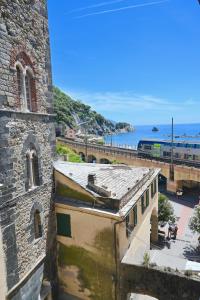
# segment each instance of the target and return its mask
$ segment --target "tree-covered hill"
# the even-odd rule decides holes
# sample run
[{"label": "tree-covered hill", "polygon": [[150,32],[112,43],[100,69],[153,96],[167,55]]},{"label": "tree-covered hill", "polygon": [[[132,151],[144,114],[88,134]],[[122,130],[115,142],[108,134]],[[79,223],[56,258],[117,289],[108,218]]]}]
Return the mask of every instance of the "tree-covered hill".
[{"label": "tree-covered hill", "polygon": [[128,131],[132,127],[126,123],[115,123],[106,119],[100,114],[92,110],[90,106],[85,104],[80,101],[75,100],[63,92],[59,88],[55,87],[53,88],[54,100],[54,111],[56,115],[56,120],[58,124],[65,124],[71,128],[78,129],[78,124],[89,121],[87,127],[88,133],[102,135],[106,133],[116,132],[118,130],[124,129]]}]

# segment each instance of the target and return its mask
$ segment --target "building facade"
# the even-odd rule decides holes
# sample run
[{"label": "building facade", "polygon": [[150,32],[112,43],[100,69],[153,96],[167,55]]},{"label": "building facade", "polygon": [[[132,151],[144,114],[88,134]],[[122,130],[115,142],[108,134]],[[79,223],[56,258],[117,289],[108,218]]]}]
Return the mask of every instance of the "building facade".
[{"label": "building facade", "polygon": [[106,300],[117,299],[121,299],[120,281],[121,277],[121,264],[122,260],[126,260],[126,255],[132,258],[134,263],[142,264],[144,253],[150,249],[150,240],[156,241],[158,237],[158,220],[157,216],[158,210],[158,169],[139,168],[120,165],[76,164],[58,161],[54,164],[55,186],[56,190],[55,201],[55,207],[57,219],[58,272],[60,289],[63,294],[72,297],[69,299],[102,299]]},{"label": "building facade", "polygon": [[1,0],[0,5],[0,271],[0,299],[50,299],[50,287],[44,274],[46,255],[48,247],[47,242],[48,238],[47,233],[49,226],[49,220],[51,205],[52,183],[52,163],[55,145],[54,128],[52,112],[52,87],[49,42],[47,10],[45,0]]}]

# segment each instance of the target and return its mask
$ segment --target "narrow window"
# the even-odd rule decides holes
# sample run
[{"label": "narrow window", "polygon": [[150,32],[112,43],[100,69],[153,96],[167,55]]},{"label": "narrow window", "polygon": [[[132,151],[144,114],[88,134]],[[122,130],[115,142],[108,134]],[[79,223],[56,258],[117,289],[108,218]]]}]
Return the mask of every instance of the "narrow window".
[{"label": "narrow window", "polygon": [[32,107],[31,102],[32,102],[31,95],[31,75],[29,73],[28,71],[25,77],[26,94],[26,99],[27,109],[30,111],[32,111]]},{"label": "narrow window", "polygon": [[30,163],[31,165],[30,153],[27,153],[26,156],[26,185],[25,187],[27,192],[31,187],[32,183],[31,182],[31,170],[30,170],[31,168]]},{"label": "narrow window", "polygon": [[153,198],[154,194],[154,186],[152,182],[151,187],[151,198]]},{"label": "narrow window", "polygon": [[33,182],[33,186],[39,186],[40,184],[39,175],[39,171],[38,158],[35,152],[33,152],[32,157],[32,170]]},{"label": "narrow window", "polygon": [[137,204],[133,209],[134,225],[134,228],[137,224],[137,220],[138,222],[137,217]]},{"label": "narrow window", "polygon": [[126,217],[126,236],[128,237],[130,235],[130,231],[129,227],[130,223],[130,217],[128,214]]},{"label": "narrow window", "polygon": [[146,193],[146,207],[150,206],[149,205],[149,190],[147,190]]},{"label": "narrow window", "polygon": [[144,196],[144,194],[141,198],[141,205],[142,215],[145,211],[145,204],[144,199],[145,201]]},{"label": "narrow window", "polygon": [[66,214],[63,214],[57,213],[57,233],[58,235],[67,237],[71,237],[71,220],[70,215]]},{"label": "narrow window", "polygon": [[42,237],[42,227],[40,213],[37,209],[34,214],[34,227],[35,235],[35,239],[37,239],[41,237]]},{"label": "narrow window", "polygon": [[37,154],[35,150],[29,150],[26,155],[26,174],[25,187],[26,191],[27,191],[36,187],[40,185],[39,168],[39,166]]},{"label": "narrow window", "polygon": [[18,97],[21,98],[23,89],[23,81],[22,72],[19,66],[16,67],[17,73],[17,81],[18,93]]}]

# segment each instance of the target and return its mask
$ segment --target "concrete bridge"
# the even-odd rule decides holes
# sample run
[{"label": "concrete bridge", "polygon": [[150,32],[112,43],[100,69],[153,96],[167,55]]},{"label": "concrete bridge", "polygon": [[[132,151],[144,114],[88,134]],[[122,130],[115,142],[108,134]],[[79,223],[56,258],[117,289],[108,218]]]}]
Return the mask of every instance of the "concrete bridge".
[{"label": "concrete bridge", "polygon": [[176,189],[186,187],[191,188],[200,186],[200,168],[193,166],[189,166],[178,164],[174,164],[173,173],[174,181],[170,180],[170,168],[171,166],[169,162],[159,161],[154,159],[150,160],[150,159],[139,158],[137,152],[133,150],[129,149],[97,145],[93,144],[84,144],[86,143],[71,141],[73,140],[59,138],[58,141],[63,144],[68,146],[83,158],[85,161],[87,157],[87,162],[106,163],[112,163],[114,162],[129,165],[148,167],[160,168],[161,170],[160,174],[166,179],[167,190],[171,192],[176,192]]}]

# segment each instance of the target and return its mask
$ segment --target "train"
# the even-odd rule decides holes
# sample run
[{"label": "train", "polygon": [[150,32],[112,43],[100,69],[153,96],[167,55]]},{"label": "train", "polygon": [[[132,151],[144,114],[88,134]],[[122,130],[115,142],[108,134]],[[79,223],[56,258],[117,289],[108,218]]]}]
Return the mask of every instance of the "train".
[{"label": "train", "polygon": [[173,150],[173,156],[174,160],[186,162],[200,163],[200,142],[186,141],[174,141],[172,145],[172,141],[158,140],[140,140],[138,144],[138,155],[139,157],[148,158],[156,158],[166,160],[170,160],[172,156],[172,148]]}]

